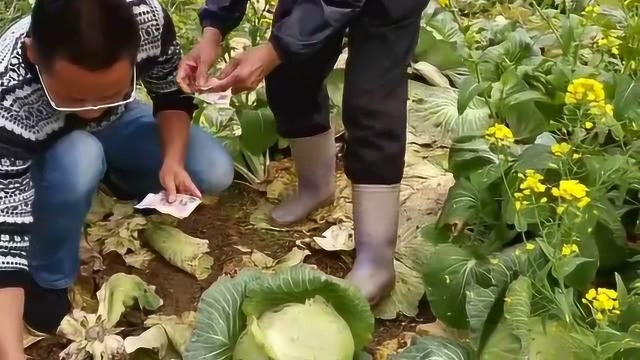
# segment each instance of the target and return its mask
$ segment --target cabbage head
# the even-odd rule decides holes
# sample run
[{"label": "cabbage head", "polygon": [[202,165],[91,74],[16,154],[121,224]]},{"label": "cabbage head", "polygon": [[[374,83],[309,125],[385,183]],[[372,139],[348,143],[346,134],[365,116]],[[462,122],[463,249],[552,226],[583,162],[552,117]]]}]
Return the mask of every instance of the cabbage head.
[{"label": "cabbage head", "polygon": [[[304,304],[296,303],[284,304],[265,313],[258,319],[254,318],[250,319],[249,326],[245,331],[244,342],[239,341],[234,352],[233,360],[254,359],[256,353],[265,354],[274,359],[293,359],[301,354],[315,360],[353,360],[355,351],[353,339],[349,326],[335,310],[322,297],[318,296],[314,299],[310,299]],[[256,344],[261,349],[256,351]],[[327,344],[332,344],[328,348]]]},{"label": "cabbage head", "polygon": [[254,269],[246,269],[234,278],[224,277],[217,281],[202,296],[198,309],[198,315],[192,339],[187,347],[185,359],[248,360],[354,360],[372,339],[374,320],[368,303],[358,290],[345,282],[304,265],[299,265],[289,268],[283,268],[272,274],[266,274]]}]

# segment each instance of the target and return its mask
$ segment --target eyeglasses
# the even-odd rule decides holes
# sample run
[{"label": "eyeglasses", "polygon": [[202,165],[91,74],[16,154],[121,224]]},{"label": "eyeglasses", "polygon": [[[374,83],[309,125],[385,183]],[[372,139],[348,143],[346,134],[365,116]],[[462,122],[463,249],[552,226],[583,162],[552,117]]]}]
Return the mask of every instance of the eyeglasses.
[{"label": "eyeglasses", "polygon": [[46,86],[39,67],[37,65],[36,67],[37,72],[41,80],[42,87],[47,98],[53,108],[59,111],[66,112],[77,112],[91,110],[97,110],[115,107],[129,103],[136,99],[136,94],[135,92],[137,80],[137,76],[135,66],[133,72],[133,80],[131,93],[130,97],[125,100],[117,101],[117,102],[98,105],[93,106],[71,107],[59,107],[51,97]]}]

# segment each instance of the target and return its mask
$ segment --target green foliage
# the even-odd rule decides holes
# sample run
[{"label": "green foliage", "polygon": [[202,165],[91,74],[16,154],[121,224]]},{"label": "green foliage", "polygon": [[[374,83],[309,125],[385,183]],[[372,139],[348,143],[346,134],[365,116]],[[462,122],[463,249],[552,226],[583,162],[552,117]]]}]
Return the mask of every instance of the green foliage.
[{"label": "green foliage", "polygon": [[28,15],[31,9],[31,4],[29,0],[0,0],[0,34],[4,33],[7,28],[13,24],[18,20],[24,16]]},{"label": "green foliage", "polygon": [[[633,290],[629,295],[620,277],[615,291],[610,288],[612,270],[636,277],[637,246],[626,240],[636,235],[639,179],[637,150],[640,115],[640,81],[638,77],[638,51],[626,45],[640,38],[639,3],[634,1],[610,6],[568,2],[556,7],[546,2],[522,4],[444,0],[426,12],[415,61],[429,63],[442,73],[429,72],[427,79],[443,76],[458,86],[455,90],[443,85],[428,88],[423,98],[414,101],[430,119],[446,125],[452,138],[448,164],[455,180],[436,223],[423,233],[434,246],[422,276],[431,308],[439,320],[451,327],[468,331],[469,341],[465,345],[434,338],[420,338],[405,354],[421,353],[430,360],[428,348],[456,350],[449,358],[510,359],[534,358],[625,359],[638,355],[637,296]],[[450,70],[465,67],[469,74],[455,81]],[[483,117],[477,115],[480,108],[485,110]]]}]

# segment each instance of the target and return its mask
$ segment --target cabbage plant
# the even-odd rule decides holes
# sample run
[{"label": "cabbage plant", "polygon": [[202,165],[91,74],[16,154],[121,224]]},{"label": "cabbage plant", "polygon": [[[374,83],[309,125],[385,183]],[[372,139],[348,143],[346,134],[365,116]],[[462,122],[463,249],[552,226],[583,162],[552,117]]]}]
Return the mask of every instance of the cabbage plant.
[{"label": "cabbage plant", "polygon": [[349,360],[360,358],[362,349],[371,341],[374,328],[374,319],[368,304],[358,290],[345,282],[304,265],[300,265],[289,268],[278,269],[273,273],[265,273],[255,269],[245,269],[234,278],[224,277],[217,281],[202,295],[192,339],[186,349],[185,359],[249,360]]}]

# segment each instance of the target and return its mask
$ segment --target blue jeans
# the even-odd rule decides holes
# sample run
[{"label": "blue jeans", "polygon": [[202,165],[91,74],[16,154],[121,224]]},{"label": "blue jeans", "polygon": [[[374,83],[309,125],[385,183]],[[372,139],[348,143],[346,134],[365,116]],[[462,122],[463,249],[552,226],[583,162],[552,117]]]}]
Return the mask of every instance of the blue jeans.
[{"label": "blue jeans", "polygon": [[[40,286],[52,289],[66,288],[74,282],[79,266],[79,247],[82,229],[96,191],[108,168],[113,183],[129,193],[143,196],[163,190],[158,178],[163,159],[158,128],[150,107],[138,102],[130,103],[123,115],[105,128],[91,134],[84,131],[75,131],[60,139],[44,154],[33,160],[31,171],[35,192],[32,214],[34,219],[28,259],[31,274]],[[185,168],[202,193],[217,193],[230,186],[234,175],[233,162],[223,146],[214,137],[194,125],[191,129]]]}]

